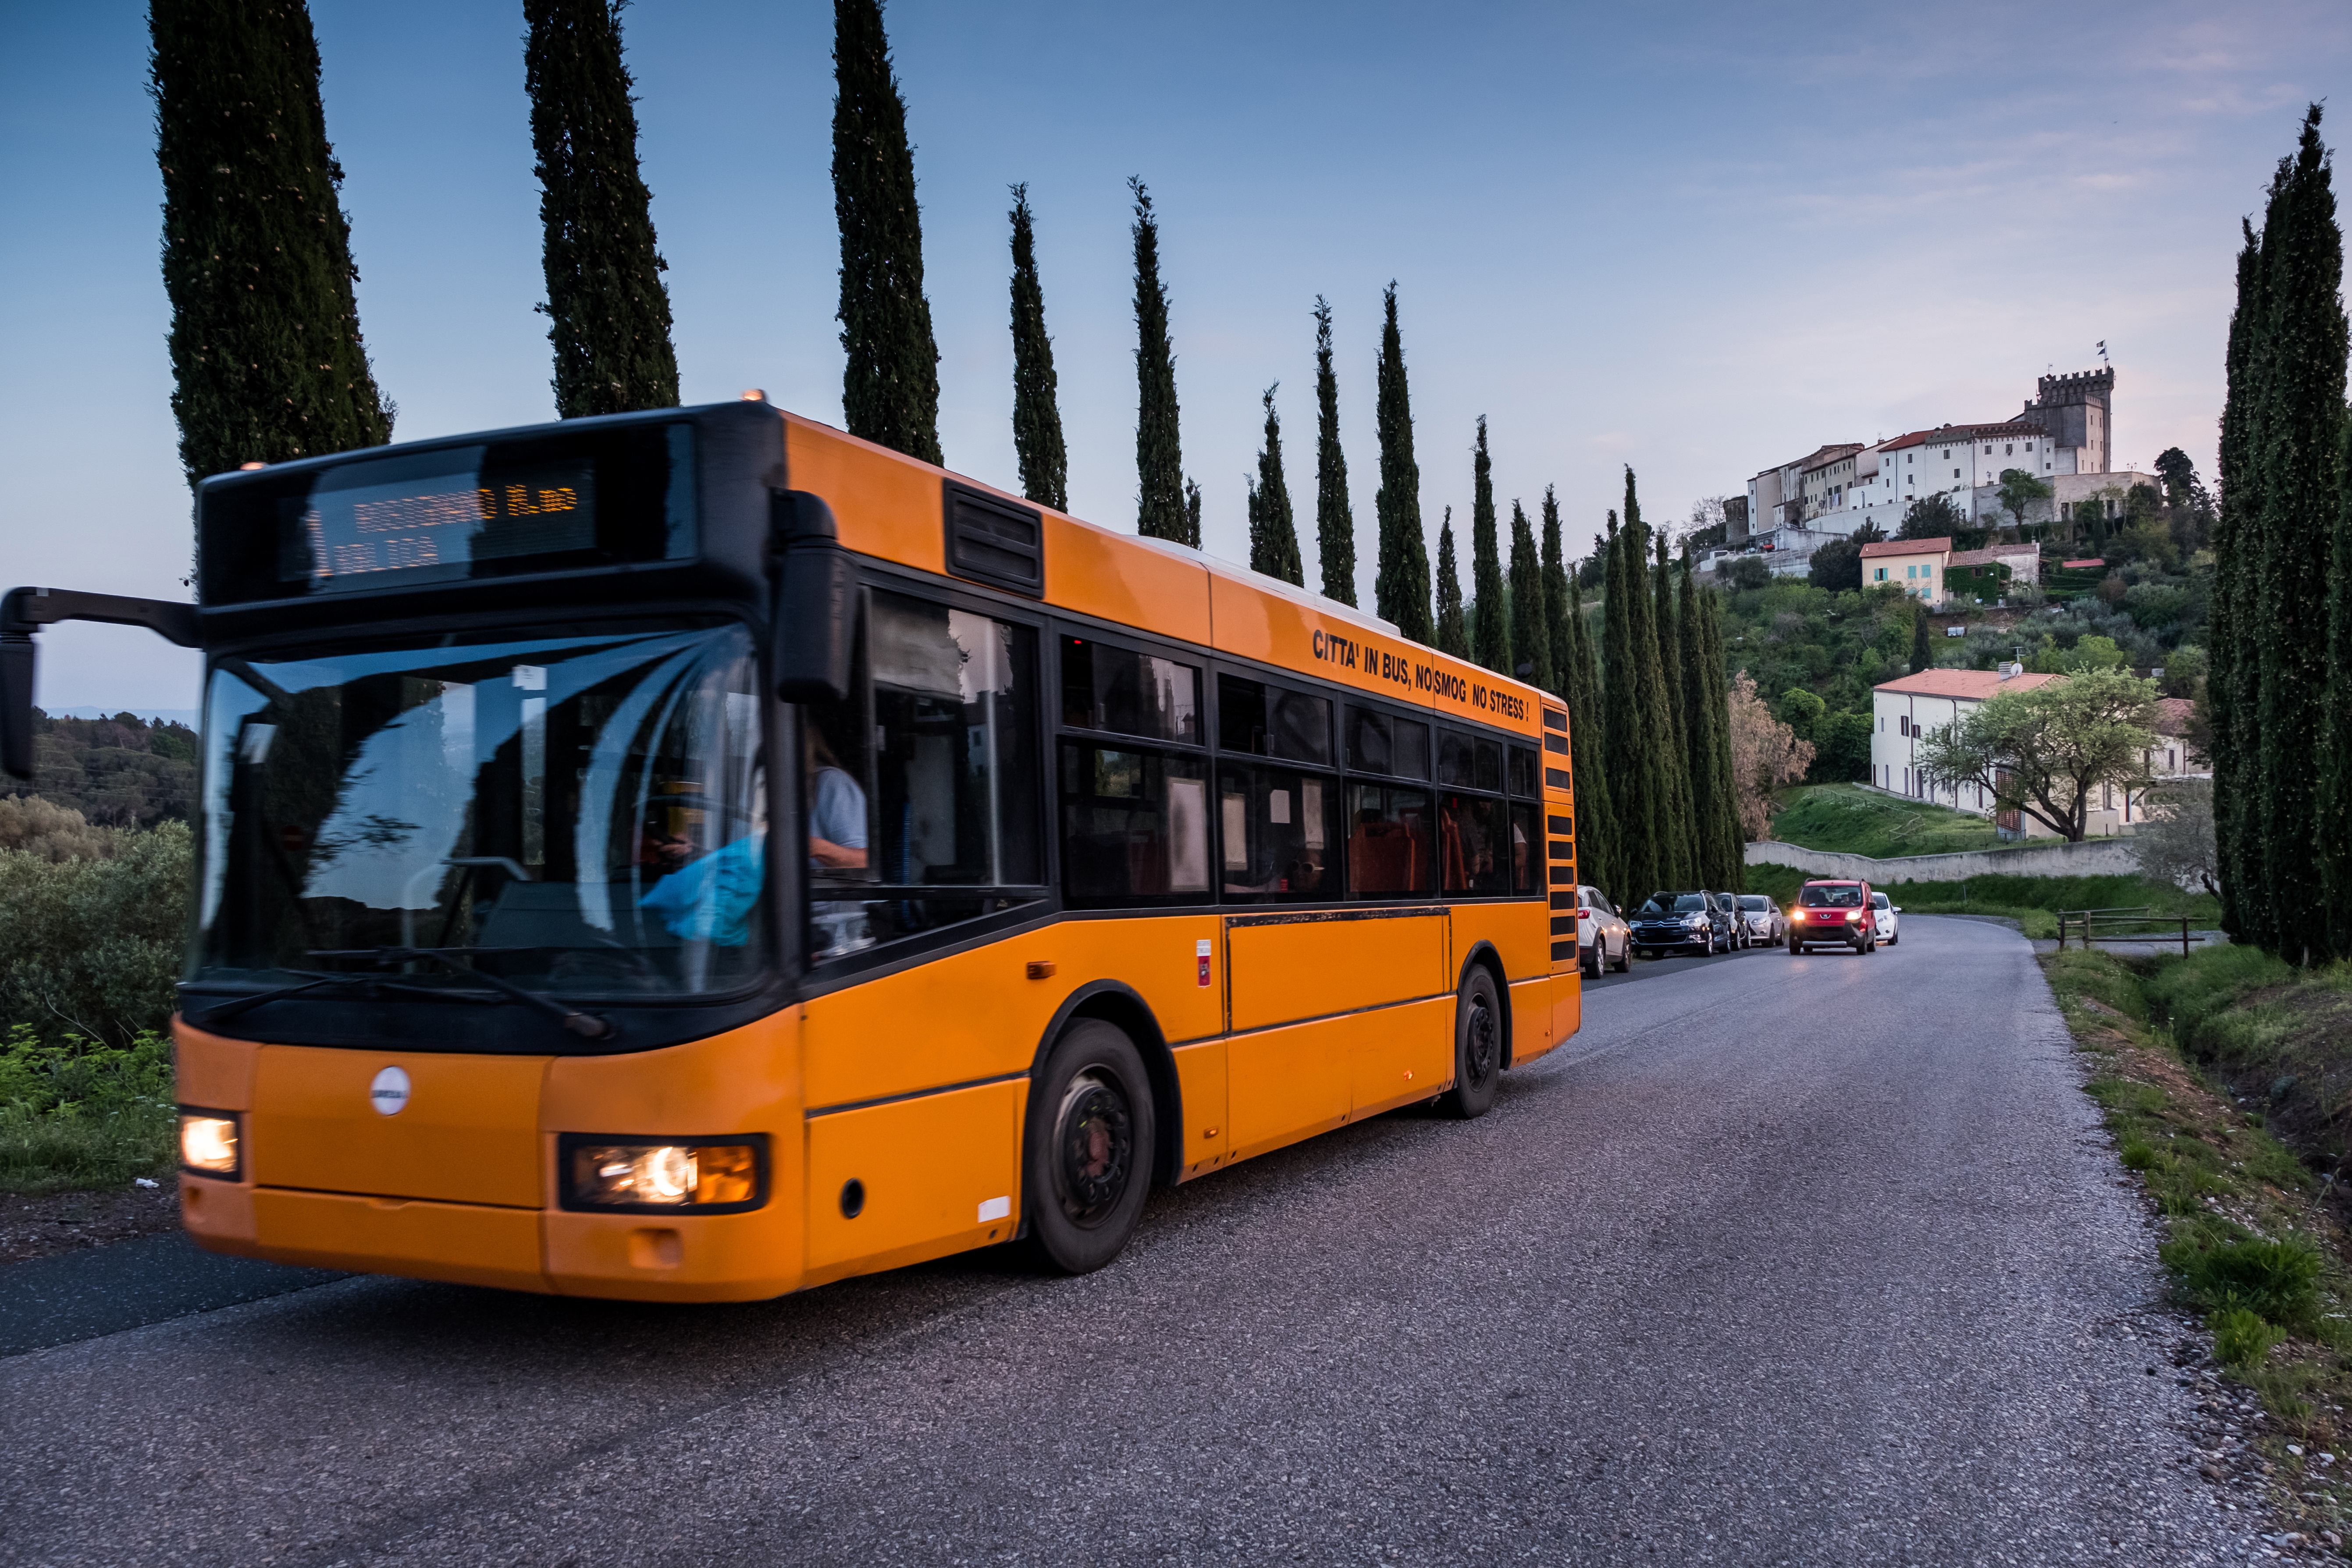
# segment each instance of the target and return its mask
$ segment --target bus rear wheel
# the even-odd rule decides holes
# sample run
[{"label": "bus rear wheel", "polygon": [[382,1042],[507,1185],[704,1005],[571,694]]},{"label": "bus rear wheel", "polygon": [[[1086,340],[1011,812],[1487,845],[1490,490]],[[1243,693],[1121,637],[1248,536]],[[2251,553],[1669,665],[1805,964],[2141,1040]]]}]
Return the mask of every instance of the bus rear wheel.
[{"label": "bus rear wheel", "polygon": [[1149,1190],[1155,1152],[1155,1118],[1150,1082],[1139,1053],[1125,1032],[1100,1019],[1081,1019],[1064,1033],[1050,1053],[1033,1105],[1024,1156],[1024,1209],[1034,1250],[1048,1268],[1074,1275],[1097,1270],[1116,1258],[1133,1236]]},{"label": "bus rear wheel", "polygon": [[1503,1041],[1502,1016],[1491,973],[1482,965],[1474,966],[1457,995],[1454,1062],[1455,1086],[1440,1102],[1446,1112],[1465,1121],[1484,1114],[1495,1101],[1502,1068]]}]

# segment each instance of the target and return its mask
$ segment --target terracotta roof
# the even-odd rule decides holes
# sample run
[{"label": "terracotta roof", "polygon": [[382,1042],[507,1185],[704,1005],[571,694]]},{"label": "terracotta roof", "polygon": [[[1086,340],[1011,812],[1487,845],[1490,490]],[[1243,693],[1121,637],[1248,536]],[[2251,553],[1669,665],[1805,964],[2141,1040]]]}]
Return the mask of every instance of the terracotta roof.
[{"label": "terracotta roof", "polygon": [[2063,561],[2061,564],[2063,569],[2073,569],[2103,566],[2106,563],[2103,558],[2087,558],[2084,559]]},{"label": "terracotta roof", "polygon": [[2178,698],[2162,698],[2156,700],[2157,715],[2154,727],[2158,733],[2176,737],[2184,735],[2194,710],[2194,703],[2191,700]]},{"label": "terracotta roof", "polygon": [[1928,554],[1949,554],[1952,542],[1948,537],[1877,542],[1862,545],[1861,555],[1864,558]]},{"label": "terracotta roof", "polygon": [[1885,451],[1922,445],[1932,432],[1921,430],[1908,433],[1885,442],[1880,446],[1879,450]]},{"label": "terracotta roof", "polygon": [[2049,674],[2024,674],[2005,678],[1994,670],[1937,668],[1914,673],[1876,686],[1874,689],[1898,694],[1983,700],[2000,691],[2032,689],[2064,678]]}]

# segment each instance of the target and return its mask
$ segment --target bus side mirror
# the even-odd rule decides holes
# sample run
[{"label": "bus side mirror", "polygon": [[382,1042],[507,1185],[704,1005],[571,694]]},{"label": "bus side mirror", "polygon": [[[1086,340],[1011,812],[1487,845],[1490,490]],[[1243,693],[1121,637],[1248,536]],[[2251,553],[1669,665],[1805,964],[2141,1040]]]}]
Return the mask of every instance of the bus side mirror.
[{"label": "bus side mirror", "polygon": [[839,545],[834,515],[823,499],[806,491],[776,491],[772,503],[772,553],[777,574],[774,602],[773,643],[778,697],[790,702],[840,701],[850,696],[856,622],[855,582],[848,555]]},{"label": "bus side mirror", "polygon": [[194,648],[202,646],[195,605],[36,587],[17,587],[0,598],[0,769],[17,779],[31,781],[35,771],[32,707],[37,661],[34,636],[40,626],[68,620],[88,620],[148,627],[178,646]]},{"label": "bus side mirror", "polygon": [[35,680],[36,653],[31,632],[0,632],[0,768],[15,778],[30,782],[35,772],[32,703]]}]

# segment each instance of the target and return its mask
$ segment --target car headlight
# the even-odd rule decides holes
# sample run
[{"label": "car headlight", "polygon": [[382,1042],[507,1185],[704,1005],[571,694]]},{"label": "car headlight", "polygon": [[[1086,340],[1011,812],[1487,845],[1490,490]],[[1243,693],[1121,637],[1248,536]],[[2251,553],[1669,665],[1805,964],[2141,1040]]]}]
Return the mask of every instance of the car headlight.
[{"label": "car headlight", "polygon": [[241,1173],[241,1142],[238,1119],[234,1112],[181,1108],[179,1114],[179,1146],[181,1166],[193,1173],[236,1180]]},{"label": "car headlight", "polygon": [[1691,929],[1700,929],[1708,923],[1707,917],[1701,915],[1691,915],[1685,918],[1685,924]]},{"label": "car headlight", "polygon": [[658,1211],[732,1212],[754,1208],[764,1201],[767,1184],[767,1145],[764,1136],[664,1141],[609,1135],[562,1134],[558,1142],[563,1208],[631,1212]]}]

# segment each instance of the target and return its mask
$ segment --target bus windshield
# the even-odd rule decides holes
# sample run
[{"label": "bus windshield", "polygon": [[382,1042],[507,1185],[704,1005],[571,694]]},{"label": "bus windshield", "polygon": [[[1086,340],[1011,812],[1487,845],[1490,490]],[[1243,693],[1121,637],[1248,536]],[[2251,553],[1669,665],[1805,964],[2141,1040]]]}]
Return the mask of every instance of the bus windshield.
[{"label": "bus windshield", "polygon": [[[190,980],[282,984],[291,975],[373,972],[397,974],[399,988],[479,989],[467,966],[569,997],[667,997],[740,988],[766,959],[765,816],[756,658],[744,627],[673,625],[552,637],[493,633],[438,639],[436,645],[216,659],[207,691],[199,921]],[[404,958],[384,949],[435,950],[436,959]]]}]

